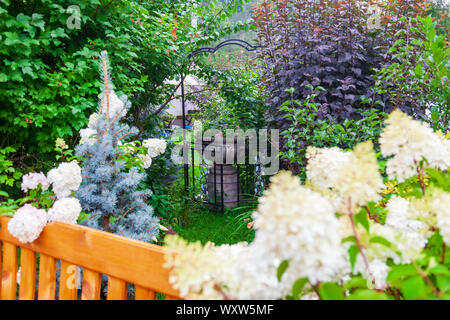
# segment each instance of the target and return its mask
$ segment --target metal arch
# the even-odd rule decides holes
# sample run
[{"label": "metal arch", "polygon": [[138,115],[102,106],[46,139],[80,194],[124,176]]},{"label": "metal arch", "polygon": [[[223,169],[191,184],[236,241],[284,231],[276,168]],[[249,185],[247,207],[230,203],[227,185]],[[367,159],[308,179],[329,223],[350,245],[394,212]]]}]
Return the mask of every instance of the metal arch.
[{"label": "metal arch", "polygon": [[230,45],[236,45],[241,47],[245,49],[250,52],[250,51],[254,51],[261,47],[259,46],[255,46],[243,40],[239,39],[230,39],[222,42],[215,47],[203,47],[193,51],[187,56],[188,58],[189,59],[201,53],[214,53],[220,49],[221,48]]},{"label": "metal arch", "polygon": [[[248,52],[256,50],[262,46],[255,46],[243,40],[239,39],[230,39],[224,41],[220,43],[214,47],[204,47],[197,49],[190,53],[187,57],[189,59],[201,53],[214,53],[223,47],[231,45],[235,45],[239,46],[243,48]],[[181,81],[182,115],[182,123],[183,127],[184,137],[183,142],[185,139],[186,120],[185,107],[185,94],[184,81],[185,77],[183,73],[181,73]],[[188,172],[189,166],[187,162],[185,157],[184,169],[185,191],[187,195],[189,192],[189,179]],[[223,202],[222,204],[222,212],[223,210]]]}]

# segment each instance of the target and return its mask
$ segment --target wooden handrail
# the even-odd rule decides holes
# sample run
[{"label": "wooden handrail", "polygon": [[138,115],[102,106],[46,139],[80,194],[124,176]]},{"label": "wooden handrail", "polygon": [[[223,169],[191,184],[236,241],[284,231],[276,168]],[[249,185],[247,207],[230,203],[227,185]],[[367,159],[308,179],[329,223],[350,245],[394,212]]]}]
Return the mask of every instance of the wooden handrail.
[{"label": "wooden handrail", "polygon": [[[16,293],[15,274],[17,267],[17,246],[25,249],[27,259],[33,259],[32,252],[41,254],[41,263],[53,273],[55,260],[61,260],[66,268],[72,264],[83,268],[91,282],[82,283],[91,289],[83,290],[84,298],[88,299],[98,296],[98,274],[104,274],[109,276],[111,297],[124,298],[124,283],[131,283],[136,285],[136,297],[154,297],[154,292],[164,293],[170,298],[178,297],[179,293],[168,283],[169,271],[163,267],[165,251],[162,247],[78,225],[55,222],[49,223],[44,229],[38,239],[28,245],[20,242],[8,232],[7,225],[10,219],[5,217],[0,217],[0,240],[3,244],[3,252],[0,295],[0,299],[11,298]],[[39,291],[41,295],[49,294],[48,298],[51,299],[53,278],[48,278],[47,283],[39,284]],[[27,277],[33,279],[29,270],[34,268],[27,267]],[[33,293],[28,293],[27,298],[34,297]],[[75,296],[70,292],[66,292],[67,296]],[[34,283],[33,290],[27,289],[22,290],[29,292],[34,290]],[[41,279],[47,279],[44,275]]]}]

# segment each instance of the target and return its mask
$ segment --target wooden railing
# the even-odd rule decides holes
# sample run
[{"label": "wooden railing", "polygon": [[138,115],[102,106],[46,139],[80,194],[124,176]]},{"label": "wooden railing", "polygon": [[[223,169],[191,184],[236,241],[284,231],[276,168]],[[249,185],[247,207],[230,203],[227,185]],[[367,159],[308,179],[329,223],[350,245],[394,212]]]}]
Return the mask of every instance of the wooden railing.
[{"label": "wooden railing", "polygon": [[[178,292],[172,288],[168,281],[169,273],[163,266],[164,260],[164,248],[109,233],[77,225],[54,222],[47,225],[37,240],[30,244],[22,244],[8,232],[7,225],[10,218],[0,217],[0,243],[1,247],[0,262],[0,300],[28,299],[53,300],[57,295],[60,300],[76,300],[78,295],[76,280],[78,274],[76,266],[83,267],[82,275],[81,300],[96,300],[101,298],[101,274],[108,276],[107,293],[107,299],[116,300],[127,300],[128,283],[135,284],[135,300],[154,300],[157,293],[165,294],[165,300],[178,299]],[[60,260],[59,290],[56,294],[57,260]],[[20,283],[18,286],[16,274],[20,266]],[[38,277],[37,298],[36,293],[36,277]]]}]

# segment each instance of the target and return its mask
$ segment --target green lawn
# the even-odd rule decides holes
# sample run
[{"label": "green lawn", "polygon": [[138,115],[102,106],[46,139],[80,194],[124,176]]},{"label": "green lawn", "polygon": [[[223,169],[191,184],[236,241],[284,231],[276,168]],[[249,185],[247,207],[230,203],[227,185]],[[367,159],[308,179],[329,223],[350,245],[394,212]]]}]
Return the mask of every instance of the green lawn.
[{"label": "green lawn", "polygon": [[254,235],[253,229],[248,229],[247,225],[250,220],[244,220],[249,218],[247,213],[245,216],[239,214],[238,210],[231,210],[224,213],[210,211],[202,207],[198,207],[191,211],[186,215],[184,225],[177,225],[173,227],[182,237],[189,241],[196,241],[200,240],[203,243],[210,241],[215,243],[216,245],[227,244],[231,244],[243,241],[252,242]]}]

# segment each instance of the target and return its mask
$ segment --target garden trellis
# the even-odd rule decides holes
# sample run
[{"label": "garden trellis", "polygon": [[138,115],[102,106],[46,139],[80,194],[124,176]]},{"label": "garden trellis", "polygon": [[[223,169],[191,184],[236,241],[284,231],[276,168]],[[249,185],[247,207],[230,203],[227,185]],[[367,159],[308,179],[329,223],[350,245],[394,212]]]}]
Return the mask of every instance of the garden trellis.
[{"label": "garden trellis", "polygon": [[[257,179],[257,172],[261,173],[261,166],[258,162],[255,164],[251,164],[249,152],[249,142],[245,140],[245,163],[238,163],[236,151],[234,154],[234,162],[233,166],[213,161],[209,165],[209,172],[203,172],[203,177],[197,182],[201,192],[206,193],[207,198],[204,202],[223,213],[225,208],[240,204],[244,197],[253,194],[257,193],[258,188],[257,184],[264,185],[265,179]],[[196,186],[195,161],[196,157],[196,151],[202,153],[210,141],[201,140],[202,150],[196,150],[195,143],[187,142],[192,162],[186,161],[189,156],[185,157],[184,170],[185,193],[193,197],[195,196]],[[203,47],[195,50],[186,57],[190,60],[197,55],[203,53],[213,54],[220,49],[230,45],[239,46],[249,52],[257,50],[260,47],[239,39],[231,39],[223,41],[214,47]],[[186,130],[185,94],[184,82],[185,76],[181,72],[181,93],[182,115],[182,128]],[[223,145],[217,145],[217,151],[222,152],[227,147]],[[204,165],[203,158],[201,156],[198,165],[200,167]],[[257,147],[259,150],[259,135],[256,134]],[[210,176],[209,183],[205,181],[206,175]]]}]

